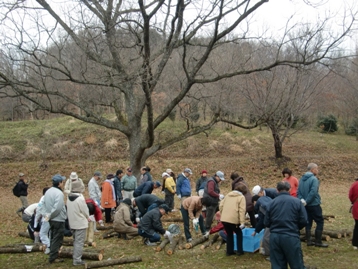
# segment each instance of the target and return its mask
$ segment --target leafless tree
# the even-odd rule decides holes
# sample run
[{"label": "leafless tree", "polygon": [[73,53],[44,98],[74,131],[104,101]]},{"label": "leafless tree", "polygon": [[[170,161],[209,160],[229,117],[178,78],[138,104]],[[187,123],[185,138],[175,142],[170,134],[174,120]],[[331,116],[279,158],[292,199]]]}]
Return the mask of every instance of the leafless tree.
[{"label": "leafless tree", "polygon": [[[215,89],[208,87],[217,104],[209,106],[215,108],[210,120],[197,122],[194,117],[187,117],[189,122],[181,133],[157,137],[162,124],[174,109],[186,106],[199,93],[204,91],[202,87],[238,76],[269,70],[280,65],[298,66],[314,64],[330,56],[331,51],[335,50],[351,30],[355,21],[354,15],[347,19],[341,33],[333,35],[325,31],[326,20],[319,25],[307,27],[304,31],[297,31],[297,25],[288,24],[284,36],[279,40],[268,40],[259,34],[251,33],[249,19],[269,0],[197,0],[161,0],[137,1],[95,0],[67,1],[57,5],[43,0],[32,1],[1,1],[0,7],[2,27],[1,54],[5,64],[0,67],[0,89],[2,96],[26,98],[34,104],[33,109],[40,109],[55,113],[69,115],[83,121],[117,130],[128,137],[131,165],[137,173],[147,159],[159,150],[188,137],[210,129],[220,118],[220,110],[223,100],[215,93]],[[260,58],[255,44],[269,44],[274,47],[269,57]],[[295,52],[287,55],[287,45]],[[233,53],[227,56],[226,49],[230,47]],[[157,98],[162,91],[166,94],[165,98]],[[240,54],[242,47],[247,47],[244,54]],[[225,60],[220,60],[220,55],[225,56]],[[114,112],[115,118],[108,115]],[[224,90],[218,95],[223,96]]]}]

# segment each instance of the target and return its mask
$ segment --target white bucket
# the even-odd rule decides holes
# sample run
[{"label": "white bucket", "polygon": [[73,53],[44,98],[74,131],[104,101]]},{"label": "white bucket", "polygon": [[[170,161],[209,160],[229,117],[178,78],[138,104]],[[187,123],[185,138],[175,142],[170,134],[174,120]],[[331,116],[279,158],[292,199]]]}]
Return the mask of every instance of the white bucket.
[{"label": "white bucket", "polygon": [[25,245],[27,252],[31,252],[33,247],[32,245]]}]

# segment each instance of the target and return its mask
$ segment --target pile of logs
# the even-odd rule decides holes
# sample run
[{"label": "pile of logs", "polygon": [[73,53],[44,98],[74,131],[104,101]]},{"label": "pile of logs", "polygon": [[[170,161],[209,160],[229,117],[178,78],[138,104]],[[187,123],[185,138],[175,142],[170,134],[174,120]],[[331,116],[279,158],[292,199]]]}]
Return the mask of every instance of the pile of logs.
[{"label": "pile of logs", "polygon": [[[333,231],[331,230],[324,230],[322,233],[322,240],[325,241],[330,241],[331,239],[332,238],[339,239],[347,237],[351,235],[352,233],[353,232],[347,229],[342,229],[340,230]],[[305,229],[304,229],[302,230],[301,231],[301,235],[300,237],[301,241],[305,241],[306,240],[305,235]],[[315,234],[314,229],[312,229],[311,234],[312,240],[316,239],[314,238]]]}]

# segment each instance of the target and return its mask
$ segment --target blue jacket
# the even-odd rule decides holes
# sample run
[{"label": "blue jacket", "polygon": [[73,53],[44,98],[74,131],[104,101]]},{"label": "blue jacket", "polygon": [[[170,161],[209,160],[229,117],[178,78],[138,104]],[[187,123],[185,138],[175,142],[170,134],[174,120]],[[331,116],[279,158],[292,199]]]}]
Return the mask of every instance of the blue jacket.
[{"label": "blue jacket", "polygon": [[137,197],[144,194],[151,194],[154,188],[154,182],[150,181],[146,181],[134,190],[133,195],[135,197]]},{"label": "blue jacket", "polygon": [[282,192],[274,199],[273,199],[268,208],[265,215],[264,222],[265,227],[269,227],[271,233],[285,234],[291,236],[298,238],[300,234],[300,230],[307,225],[307,214],[305,209],[303,205],[299,199],[294,197],[290,196],[289,192]]},{"label": "blue jacket", "polygon": [[181,173],[177,178],[176,187],[176,191],[177,195],[186,196],[191,196],[191,187],[190,180]]},{"label": "blue jacket", "polygon": [[316,176],[311,172],[306,172],[301,178],[299,182],[297,198],[301,199],[304,198],[307,204],[306,206],[316,206],[321,204],[321,199],[319,193],[319,182]]},{"label": "blue jacket", "polygon": [[278,196],[278,192],[276,188],[265,188],[264,191],[266,196],[267,196],[273,199],[277,197]]},{"label": "blue jacket", "polygon": [[265,227],[264,224],[264,219],[266,212],[270,205],[273,199],[268,196],[261,196],[257,201],[254,207],[255,213],[259,215],[258,221],[256,224],[255,228],[255,232],[258,233]]}]

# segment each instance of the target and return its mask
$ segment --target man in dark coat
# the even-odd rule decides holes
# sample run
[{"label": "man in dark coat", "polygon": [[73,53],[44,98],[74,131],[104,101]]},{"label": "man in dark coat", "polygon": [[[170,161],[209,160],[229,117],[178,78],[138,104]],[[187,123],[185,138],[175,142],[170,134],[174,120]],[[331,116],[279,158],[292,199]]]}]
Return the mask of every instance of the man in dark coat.
[{"label": "man in dark coat", "polygon": [[161,218],[162,216],[166,214],[170,211],[169,207],[165,204],[163,204],[158,207],[159,208],[155,208],[146,214],[145,215],[138,226],[138,234],[144,238],[145,238],[144,243],[149,246],[157,245],[154,243],[160,241],[160,234],[165,236],[166,237],[171,236],[170,232],[165,230],[162,225]]},{"label": "man in dark coat", "polygon": [[133,199],[132,203],[133,207],[137,207],[142,217],[148,212],[152,209],[157,207],[165,203],[165,201],[159,198],[155,195],[151,194],[144,194],[140,196],[134,199]]},{"label": "man in dark coat", "polygon": [[151,194],[153,190],[160,187],[161,185],[159,181],[154,182],[152,181],[147,181],[145,182],[139,186],[134,190],[133,195],[134,197],[138,197],[144,194]]},{"label": "man in dark coat", "polygon": [[305,269],[302,252],[300,238],[300,230],[307,225],[307,215],[304,207],[300,200],[289,195],[290,185],[288,182],[279,182],[277,185],[278,195],[270,204],[266,212],[264,220],[264,225],[270,228],[270,255],[271,267],[272,269],[279,268],[287,268],[288,263],[291,269]]}]

